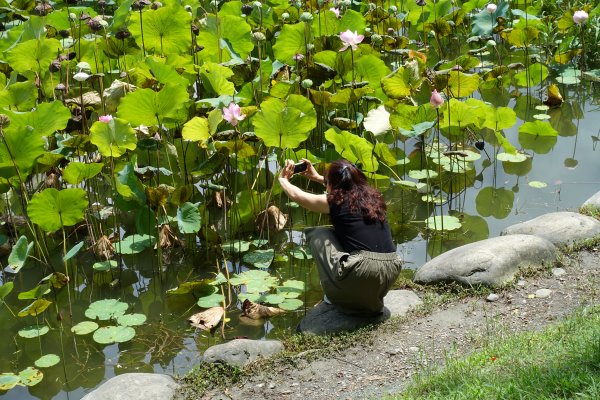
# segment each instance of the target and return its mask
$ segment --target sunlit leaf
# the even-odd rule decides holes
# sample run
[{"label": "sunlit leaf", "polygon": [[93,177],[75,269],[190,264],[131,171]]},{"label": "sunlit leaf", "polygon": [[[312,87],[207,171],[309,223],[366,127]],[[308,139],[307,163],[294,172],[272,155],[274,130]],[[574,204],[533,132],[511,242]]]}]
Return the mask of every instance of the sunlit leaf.
[{"label": "sunlit leaf", "polygon": [[223,294],[215,292],[213,294],[199,298],[197,302],[197,306],[204,308],[210,308],[214,307],[223,306],[225,298],[224,298]]},{"label": "sunlit leaf", "polygon": [[26,338],[35,338],[44,335],[49,332],[49,327],[46,325],[32,325],[34,326],[30,326],[20,329],[17,334],[21,337]]},{"label": "sunlit leaf", "polygon": [[[234,58],[243,60],[246,59],[254,47],[250,37],[251,27],[244,19],[239,16],[225,15],[217,17],[212,14],[208,14],[205,19],[206,24],[201,28],[197,41],[205,47],[200,56],[206,61],[218,63],[228,61]],[[185,26],[188,30],[189,37],[189,26]]]},{"label": "sunlit leaf", "polygon": [[63,262],[64,260],[65,262],[72,258],[79,253],[79,252],[84,245],[85,244],[83,240],[75,245],[67,252],[63,258]]},{"label": "sunlit leaf", "polygon": [[26,386],[34,386],[43,380],[43,373],[35,368],[29,367],[19,373],[19,384]]},{"label": "sunlit leaf", "polygon": [[4,300],[5,297],[12,292],[14,285],[14,283],[12,282],[6,282],[1,286],[0,287],[0,301]]},{"label": "sunlit leaf", "polygon": [[34,242],[28,243],[27,236],[21,236],[14,245],[8,258],[8,267],[7,272],[18,273],[24,265],[32,250],[35,243]]},{"label": "sunlit leaf", "polygon": [[176,218],[178,226],[180,232],[184,234],[191,234],[196,233],[200,230],[201,224],[201,219],[200,215],[198,211],[198,207],[191,203],[187,202],[178,207],[177,212]]},{"label": "sunlit leaf", "polygon": [[439,216],[429,217],[426,221],[426,225],[428,229],[438,231],[451,231],[459,229],[461,226],[460,220],[456,217],[447,215]]},{"label": "sunlit leaf", "polygon": [[530,187],[537,188],[543,188],[547,187],[547,183],[539,181],[531,181],[527,183]]},{"label": "sunlit leaf", "polygon": [[135,234],[124,237],[121,241],[115,243],[114,246],[116,252],[122,254],[136,254],[141,252],[148,248],[150,248],[155,245],[156,239],[154,236],[146,235]]},{"label": "sunlit leaf", "polygon": [[154,126],[160,123],[171,125],[178,123],[183,123],[187,117],[187,109],[184,105],[189,101],[189,96],[186,87],[167,84],[160,91],[156,92],[151,89],[140,89],[128,94],[122,99],[117,113],[118,117],[127,120],[134,126],[144,125],[149,126]]},{"label": "sunlit leaf", "polygon": [[60,358],[58,355],[54,354],[46,354],[38,359],[34,362],[35,366],[39,368],[48,368],[58,364],[60,362]]},{"label": "sunlit leaf", "polygon": [[70,162],[67,166],[63,171],[62,176],[65,181],[73,185],[77,185],[85,180],[89,179],[95,176],[102,171],[104,164],[102,163],[92,163]]},{"label": "sunlit leaf", "polygon": [[3,373],[1,374],[0,375],[0,391],[6,391],[11,389],[16,386],[19,382],[20,381],[18,376],[14,374],[10,373]]},{"label": "sunlit leaf", "polygon": [[251,252],[244,254],[243,259],[244,262],[252,265],[258,268],[268,268],[271,264],[273,260],[274,254],[274,249],[268,249],[266,250],[255,250]]},{"label": "sunlit leaf", "polygon": [[147,318],[144,314],[135,313],[133,314],[128,314],[122,315],[117,317],[117,323],[122,326],[136,326],[141,325],[145,323]]},{"label": "sunlit leaf", "polygon": [[174,53],[178,54],[185,53],[191,47],[190,24],[191,18],[190,14],[181,7],[169,6],[165,7],[161,7],[155,10],[149,10],[141,14],[137,12],[130,14],[131,22],[128,27],[140,48],[144,47],[148,51],[157,54],[170,54]]},{"label": "sunlit leaf", "polygon": [[209,128],[209,121],[204,117],[194,117],[183,125],[182,136],[184,140],[195,141],[199,141],[203,142],[210,137]]},{"label": "sunlit leaf", "polygon": [[102,344],[121,343],[126,342],[134,338],[136,333],[134,329],[128,326],[107,326],[105,327],[101,327],[96,330],[93,335],[93,338],[97,343]]},{"label": "sunlit leaf", "polygon": [[42,229],[48,232],[52,232],[66,226],[72,226],[82,221],[88,204],[85,190],[78,188],[70,188],[59,191],[53,188],[48,188],[41,192],[34,194],[27,207],[27,211],[30,219]]},{"label": "sunlit leaf", "polygon": [[83,321],[71,327],[71,332],[72,332],[77,335],[85,335],[95,331],[99,326],[96,322],[90,321]]},{"label": "sunlit leaf", "polygon": [[32,316],[36,316],[40,314],[46,310],[50,306],[51,302],[45,299],[37,299],[31,304],[20,311],[19,310],[18,316],[23,317],[30,315]]},{"label": "sunlit leaf", "polygon": [[105,299],[91,303],[85,312],[85,316],[93,320],[97,318],[102,321],[108,320],[112,318],[116,318],[124,314],[128,308],[128,304],[115,299]]}]

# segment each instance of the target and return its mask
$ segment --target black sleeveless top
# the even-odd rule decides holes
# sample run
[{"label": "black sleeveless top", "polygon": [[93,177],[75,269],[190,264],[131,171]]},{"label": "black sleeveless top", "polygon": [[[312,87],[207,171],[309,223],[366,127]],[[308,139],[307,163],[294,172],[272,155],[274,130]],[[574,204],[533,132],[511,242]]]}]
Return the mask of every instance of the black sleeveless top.
[{"label": "black sleeveless top", "polygon": [[396,251],[396,247],[393,242],[389,225],[386,219],[384,223],[377,221],[373,222],[365,221],[361,214],[352,214],[345,203],[339,206],[334,205],[330,203],[329,205],[331,218],[335,234],[342,246],[344,251],[350,253],[354,251],[361,250],[383,253],[391,253]]}]

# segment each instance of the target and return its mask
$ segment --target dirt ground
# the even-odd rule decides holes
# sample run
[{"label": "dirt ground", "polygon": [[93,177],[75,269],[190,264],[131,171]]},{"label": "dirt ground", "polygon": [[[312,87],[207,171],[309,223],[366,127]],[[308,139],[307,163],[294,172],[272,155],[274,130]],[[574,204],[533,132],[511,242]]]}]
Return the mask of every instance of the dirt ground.
[{"label": "dirt ground", "polygon": [[[276,370],[263,371],[244,382],[222,391],[214,390],[204,394],[203,399],[354,399],[377,399],[391,393],[398,393],[413,374],[425,368],[442,364],[446,357],[459,357],[479,348],[490,338],[496,338],[508,333],[539,329],[563,317],[582,306],[599,303],[600,297],[600,254],[596,248],[566,257],[563,261],[564,274],[547,271],[534,277],[521,278],[515,287],[498,292],[499,299],[491,303],[484,298],[472,297],[448,303],[435,308],[424,316],[413,316],[403,321],[392,321],[375,330],[374,339],[319,360],[309,362],[301,359],[294,365],[284,363]],[[549,297],[534,297],[537,289],[551,289]]]}]

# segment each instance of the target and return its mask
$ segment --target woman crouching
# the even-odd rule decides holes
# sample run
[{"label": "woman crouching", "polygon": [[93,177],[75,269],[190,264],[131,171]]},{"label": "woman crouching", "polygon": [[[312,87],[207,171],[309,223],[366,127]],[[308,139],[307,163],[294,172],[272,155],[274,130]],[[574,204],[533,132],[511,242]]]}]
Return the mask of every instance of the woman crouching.
[{"label": "woman crouching", "polygon": [[353,164],[345,160],[332,161],[324,176],[320,175],[308,160],[302,159],[307,165],[306,171],[299,173],[311,180],[323,184],[327,189],[327,194],[318,195],[306,192],[289,182],[294,173],[294,162],[287,159],[279,177],[279,182],[289,198],[308,210],[330,215],[333,228],[324,227],[308,228],[305,233],[318,268],[321,285],[325,294],[324,300],[332,304],[341,311],[349,314],[376,315],[382,313],[384,305],[383,299],[400,274],[401,265],[386,217],[386,205],[380,192],[369,185],[366,176]]}]

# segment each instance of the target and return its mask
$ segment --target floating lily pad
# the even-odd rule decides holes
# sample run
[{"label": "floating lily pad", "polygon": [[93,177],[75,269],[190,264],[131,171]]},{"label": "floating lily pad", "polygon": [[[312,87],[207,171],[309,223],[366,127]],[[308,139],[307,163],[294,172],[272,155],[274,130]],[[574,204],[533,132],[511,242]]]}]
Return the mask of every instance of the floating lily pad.
[{"label": "floating lily pad", "polygon": [[91,303],[87,310],[85,312],[86,317],[92,319],[107,320],[118,317],[124,314],[128,308],[128,304],[127,304],[115,299],[104,299],[106,300],[101,300]]},{"label": "floating lily pad", "polygon": [[49,332],[49,327],[45,325],[33,325],[20,329],[18,332],[19,336],[25,338],[35,338],[44,335]]},{"label": "floating lily pad", "polygon": [[274,249],[267,249],[265,250],[255,250],[251,252],[244,254],[243,259],[244,262],[252,265],[258,268],[262,268],[263,269],[268,268],[271,264],[273,260],[274,256]]},{"label": "floating lily pad", "polygon": [[152,247],[156,242],[155,236],[134,234],[126,237],[122,240],[114,244],[115,251],[122,254],[136,254],[141,252],[148,248]]},{"label": "floating lily pad", "polygon": [[118,343],[126,342],[134,338],[136,333],[134,329],[128,326],[108,326],[106,327],[102,327],[95,331],[93,337],[94,341],[101,344],[105,344]]},{"label": "floating lily pad", "polygon": [[284,282],[281,286],[276,289],[278,294],[280,294],[286,298],[296,298],[300,296],[304,292],[305,288],[305,283],[302,281],[293,280],[289,280]]},{"label": "floating lily pad", "polygon": [[546,120],[551,119],[551,116],[547,114],[536,114],[532,117],[538,120]]},{"label": "floating lily pad", "polygon": [[14,374],[10,373],[2,373],[4,374],[0,374],[0,391],[6,391],[11,389],[14,387],[18,384],[20,380],[18,376]]},{"label": "floating lily pad", "polygon": [[102,272],[109,271],[109,270],[117,268],[118,264],[116,260],[106,260],[108,261],[103,261],[94,263],[92,267],[95,271]]},{"label": "floating lily pad", "polygon": [[519,153],[513,154],[507,153],[499,153],[496,158],[500,161],[519,163],[524,161],[528,158],[525,154]]},{"label": "floating lily pad", "polygon": [[286,299],[283,295],[279,294],[269,294],[261,297],[262,302],[275,305],[279,304],[285,301]]},{"label": "floating lily pad", "polygon": [[281,303],[278,304],[278,307],[284,310],[291,311],[295,310],[301,307],[304,303],[300,300],[291,298],[292,299],[287,299]]},{"label": "floating lily pad", "polygon": [[442,231],[450,231],[455,230],[460,228],[461,226],[460,220],[457,217],[445,215],[443,216],[436,216],[428,218],[426,221],[427,228],[431,230]]},{"label": "floating lily pad", "polygon": [[437,177],[438,173],[432,170],[422,169],[424,170],[410,170],[408,174],[411,178],[419,180],[424,179],[432,179]]},{"label": "floating lily pad", "polygon": [[29,367],[19,373],[19,384],[26,386],[33,386],[37,384],[42,381],[43,377],[43,373],[37,369],[32,367]]},{"label": "floating lily pad", "polygon": [[197,306],[204,308],[210,308],[214,307],[223,306],[224,298],[223,294],[218,292],[213,293],[213,294],[199,298],[197,302]]},{"label": "floating lily pad", "polygon": [[90,321],[82,321],[71,328],[71,332],[75,333],[77,335],[85,335],[90,333],[93,332],[99,328],[99,326],[96,322]]},{"label": "floating lily pad", "polygon": [[135,313],[133,314],[127,314],[117,317],[117,323],[122,326],[136,326],[144,324],[146,322],[147,318],[144,314]]},{"label": "floating lily pad", "polygon": [[233,285],[246,285],[246,291],[256,293],[268,291],[278,285],[278,279],[270,275],[267,271],[261,270],[250,270],[239,274],[234,274],[230,279],[230,283]]},{"label": "floating lily pad", "polygon": [[53,354],[46,354],[38,359],[34,362],[35,366],[39,368],[48,368],[53,366],[59,363],[61,358],[57,355]]},{"label": "floating lily pad", "polygon": [[229,253],[243,253],[249,250],[250,246],[250,242],[246,241],[236,240],[232,241],[229,241],[222,244],[222,246],[223,250]]},{"label": "floating lily pad", "polygon": [[539,181],[531,181],[527,184],[530,186],[534,188],[543,188],[547,187],[547,183]]}]

